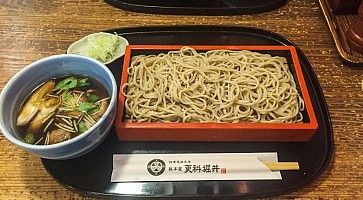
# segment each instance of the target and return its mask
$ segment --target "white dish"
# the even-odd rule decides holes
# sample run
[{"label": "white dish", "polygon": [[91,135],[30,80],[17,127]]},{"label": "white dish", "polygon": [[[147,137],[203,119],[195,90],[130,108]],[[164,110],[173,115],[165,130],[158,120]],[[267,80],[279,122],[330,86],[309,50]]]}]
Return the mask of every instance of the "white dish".
[{"label": "white dish", "polygon": [[[124,55],[126,47],[129,44],[127,40],[124,38],[115,34],[103,32],[94,33],[87,36],[71,44],[67,50],[67,54],[74,54],[81,55],[93,58],[100,61],[104,64],[107,64],[111,63],[118,58]],[[100,51],[101,50],[100,54],[106,54],[110,57],[107,59],[102,59],[95,56],[96,51]],[[95,41],[100,38],[104,40],[105,44],[95,44]],[[117,41],[114,45],[110,44],[112,40]],[[107,54],[106,50],[107,52],[113,52],[113,55]],[[98,48],[97,50],[94,48]],[[93,55],[89,55],[92,54],[93,52]]]}]

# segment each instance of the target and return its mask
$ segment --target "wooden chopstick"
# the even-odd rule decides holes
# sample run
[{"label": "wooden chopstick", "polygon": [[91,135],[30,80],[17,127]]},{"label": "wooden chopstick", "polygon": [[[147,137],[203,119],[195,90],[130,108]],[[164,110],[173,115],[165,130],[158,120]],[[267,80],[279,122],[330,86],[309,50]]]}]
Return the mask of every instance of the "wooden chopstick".
[{"label": "wooden chopstick", "polygon": [[272,171],[289,170],[299,170],[299,163],[297,162],[284,162],[268,161],[262,161],[262,163],[263,163]]}]

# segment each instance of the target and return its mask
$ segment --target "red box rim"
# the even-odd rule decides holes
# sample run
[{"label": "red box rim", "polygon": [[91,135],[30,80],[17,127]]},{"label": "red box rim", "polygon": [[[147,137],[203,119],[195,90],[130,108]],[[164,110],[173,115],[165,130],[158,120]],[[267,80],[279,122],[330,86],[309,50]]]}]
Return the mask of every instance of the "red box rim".
[{"label": "red box rim", "polygon": [[[190,129],[199,130],[207,129],[224,130],[226,129],[235,130],[243,129],[256,130],[266,129],[267,131],[273,129],[289,130],[293,129],[298,130],[316,130],[318,127],[317,121],[309,94],[296,50],[294,46],[253,46],[235,45],[231,46],[225,45],[150,45],[128,45],[125,52],[118,100],[117,112],[115,121],[115,125],[118,130],[122,129],[123,130],[131,128],[136,129],[163,129],[167,130],[180,129],[186,130]],[[122,118],[124,109],[125,97],[122,93],[122,85],[126,83],[128,78],[128,74],[127,71],[130,64],[132,50],[178,50],[184,46],[188,46],[197,50],[216,50],[220,49],[235,50],[286,50],[290,51],[299,86],[300,86],[301,94],[304,100],[306,110],[310,121],[306,123],[252,123],[248,122],[238,123],[194,123],[196,122],[180,123],[144,122],[123,122]]]}]

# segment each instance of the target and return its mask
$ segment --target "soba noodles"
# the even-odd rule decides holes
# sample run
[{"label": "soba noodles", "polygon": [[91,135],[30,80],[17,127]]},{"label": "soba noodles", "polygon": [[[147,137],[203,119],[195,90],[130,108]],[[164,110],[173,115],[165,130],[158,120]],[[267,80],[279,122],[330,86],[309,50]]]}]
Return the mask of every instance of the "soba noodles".
[{"label": "soba noodles", "polygon": [[231,50],[213,50],[203,53],[199,53],[191,47],[184,47],[177,51],[171,51],[154,55],[141,55],[132,57],[131,65],[128,70],[128,82],[123,85],[122,91],[125,97],[125,119],[134,122],[247,122],[301,122],[303,118],[304,103],[297,90],[296,85],[285,58],[246,50],[237,51]]}]

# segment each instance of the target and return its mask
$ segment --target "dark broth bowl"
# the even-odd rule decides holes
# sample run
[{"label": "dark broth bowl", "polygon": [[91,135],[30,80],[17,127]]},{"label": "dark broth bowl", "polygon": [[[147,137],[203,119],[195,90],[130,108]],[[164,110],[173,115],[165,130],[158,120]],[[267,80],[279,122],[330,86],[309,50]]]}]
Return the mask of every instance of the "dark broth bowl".
[{"label": "dark broth bowl", "polygon": [[[64,55],[57,55],[44,58],[27,66],[10,79],[0,94],[0,129],[3,135],[12,143],[21,148],[42,158],[55,159],[67,159],[80,156],[90,151],[100,144],[107,135],[113,124],[116,112],[117,88],[116,82],[110,70],[103,64],[96,60],[82,56],[66,54]],[[16,120],[20,107],[24,101],[35,88],[41,84],[53,78],[67,75],[75,75],[86,76],[97,80],[107,89],[110,96],[109,105],[106,111],[100,119],[88,130],[80,135],[66,141],[55,144],[47,145],[36,145],[28,144],[22,141],[22,136],[19,130],[16,126]]]}]

